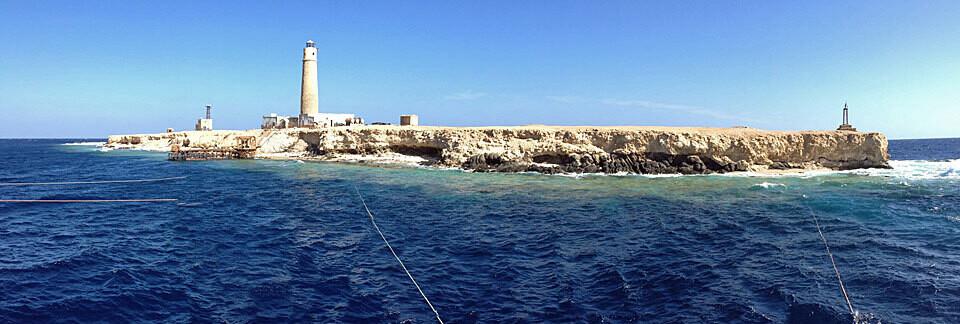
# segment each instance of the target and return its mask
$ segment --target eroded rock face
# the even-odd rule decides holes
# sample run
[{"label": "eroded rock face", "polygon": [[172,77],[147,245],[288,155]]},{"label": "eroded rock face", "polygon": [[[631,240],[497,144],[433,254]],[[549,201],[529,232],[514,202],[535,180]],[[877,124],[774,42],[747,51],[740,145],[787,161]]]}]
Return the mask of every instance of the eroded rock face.
[{"label": "eroded rock face", "polygon": [[371,156],[394,154],[422,157],[427,163],[479,171],[502,172],[532,171],[546,173],[636,173],[651,174],[672,173],[697,174],[767,169],[829,168],[834,169],[887,168],[887,141],[883,134],[831,131],[782,132],[740,128],[594,127],[548,127],[544,126],[463,128],[435,127],[362,126],[315,129],[255,130],[245,131],[188,132],[142,135],[111,136],[108,145],[152,149],[168,149],[172,143],[191,147],[211,147],[228,148],[236,144],[236,136],[257,136],[259,157],[323,158],[345,154]]},{"label": "eroded rock face", "polygon": [[659,153],[602,154],[582,155],[552,155],[535,157],[533,163],[528,163],[506,160],[497,153],[486,153],[469,158],[461,167],[466,169],[484,172],[537,172],[550,174],[559,173],[624,173],[647,174],[703,174],[742,171],[748,171],[750,166],[746,163],[727,162],[710,157],[702,157],[695,155],[674,155]]}]

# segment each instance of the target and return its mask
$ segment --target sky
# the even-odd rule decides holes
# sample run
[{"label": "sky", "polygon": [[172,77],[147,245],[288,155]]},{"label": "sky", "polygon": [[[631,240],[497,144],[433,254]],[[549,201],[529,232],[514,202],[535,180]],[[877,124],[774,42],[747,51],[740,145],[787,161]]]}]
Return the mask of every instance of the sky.
[{"label": "sky", "polygon": [[318,42],[320,112],[357,113],[368,121],[398,122],[399,114],[418,114],[423,125],[459,126],[548,124],[559,125],[744,126],[781,130],[834,130],[840,122],[843,102],[849,102],[851,124],[863,131],[881,131],[891,138],[960,137],[960,1],[320,1],[0,1],[0,138],[84,137],[103,138],[110,134],[162,132],[168,127],[190,130],[206,104],[213,104],[214,126],[219,129],[250,129],[259,127],[262,115],[273,112],[286,115],[298,114],[302,48],[308,38]]}]

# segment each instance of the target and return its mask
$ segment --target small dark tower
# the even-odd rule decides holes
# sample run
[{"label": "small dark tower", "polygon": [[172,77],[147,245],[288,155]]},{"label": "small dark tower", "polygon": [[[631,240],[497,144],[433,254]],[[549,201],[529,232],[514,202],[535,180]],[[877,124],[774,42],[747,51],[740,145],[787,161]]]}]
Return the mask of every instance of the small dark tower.
[{"label": "small dark tower", "polygon": [[845,101],[843,109],[842,123],[838,128],[837,130],[842,131],[857,131],[857,129],[853,127],[849,123],[849,115],[847,103]]},{"label": "small dark tower", "polygon": [[[204,107],[206,108],[205,119],[212,119],[211,117],[211,113],[212,105],[209,105],[209,104]],[[846,107],[845,109],[845,117],[846,115]]]},{"label": "small dark tower", "polygon": [[207,104],[205,107],[205,118],[197,120],[195,127],[195,131],[208,131],[213,130],[213,122],[211,117],[211,113],[212,105]]}]

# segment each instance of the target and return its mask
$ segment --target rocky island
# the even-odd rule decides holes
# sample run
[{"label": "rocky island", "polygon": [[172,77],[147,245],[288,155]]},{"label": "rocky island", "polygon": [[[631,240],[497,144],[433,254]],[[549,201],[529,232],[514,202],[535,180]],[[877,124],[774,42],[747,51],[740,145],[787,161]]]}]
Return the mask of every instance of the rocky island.
[{"label": "rocky island", "polygon": [[615,127],[531,126],[498,127],[351,126],[341,127],[230,131],[190,131],[155,134],[110,136],[104,147],[112,149],[133,149],[168,151],[172,148],[231,149],[242,143],[241,138],[253,138],[256,144],[254,157],[269,159],[297,159],[335,161],[414,163],[427,166],[454,167],[476,171],[493,172],[590,173],[681,174],[703,174],[742,171],[764,171],[787,172],[791,170],[825,169],[842,170],[865,168],[888,168],[887,140],[883,134],[845,131],[768,131],[750,128]]}]

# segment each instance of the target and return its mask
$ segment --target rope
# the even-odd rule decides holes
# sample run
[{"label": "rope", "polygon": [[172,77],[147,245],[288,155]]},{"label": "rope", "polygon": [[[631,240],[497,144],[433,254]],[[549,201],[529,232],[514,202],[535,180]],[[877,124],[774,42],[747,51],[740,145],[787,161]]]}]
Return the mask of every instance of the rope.
[{"label": "rope", "polygon": [[817,217],[813,210],[809,206],[805,206],[810,212],[818,231],[820,237],[824,245],[827,254],[832,264],[843,297],[848,307],[850,313],[854,318],[855,323],[858,315],[853,306],[841,277],[839,270],[827,241],[823,233]]},{"label": "rope", "polygon": [[107,199],[99,200],[95,199],[83,200],[65,200],[61,199],[39,200],[18,200],[0,199],[0,203],[116,203],[139,202],[176,202],[178,199]]},{"label": "rope", "polygon": [[422,290],[420,286],[394,250],[378,226],[371,211],[367,206],[363,197],[358,188],[354,186],[357,193],[369,217],[371,222],[385,243],[389,250],[400,264],[404,271],[416,287],[423,299],[433,312],[435,314],[436,318],[440,324],[444,324],[439,314]]},{"label": "rope", "polygon": [[46,182],[24,183],[0,183],[0,186],[31,186],[54,185],[67,185],[90,184],[98,184],[121,183],[132,183],[151,182],[175,180],[188,178],[185,176],[178,177],[159,178],[151,179],[144,179],[122,180],[93,181],[64,182]]}]

